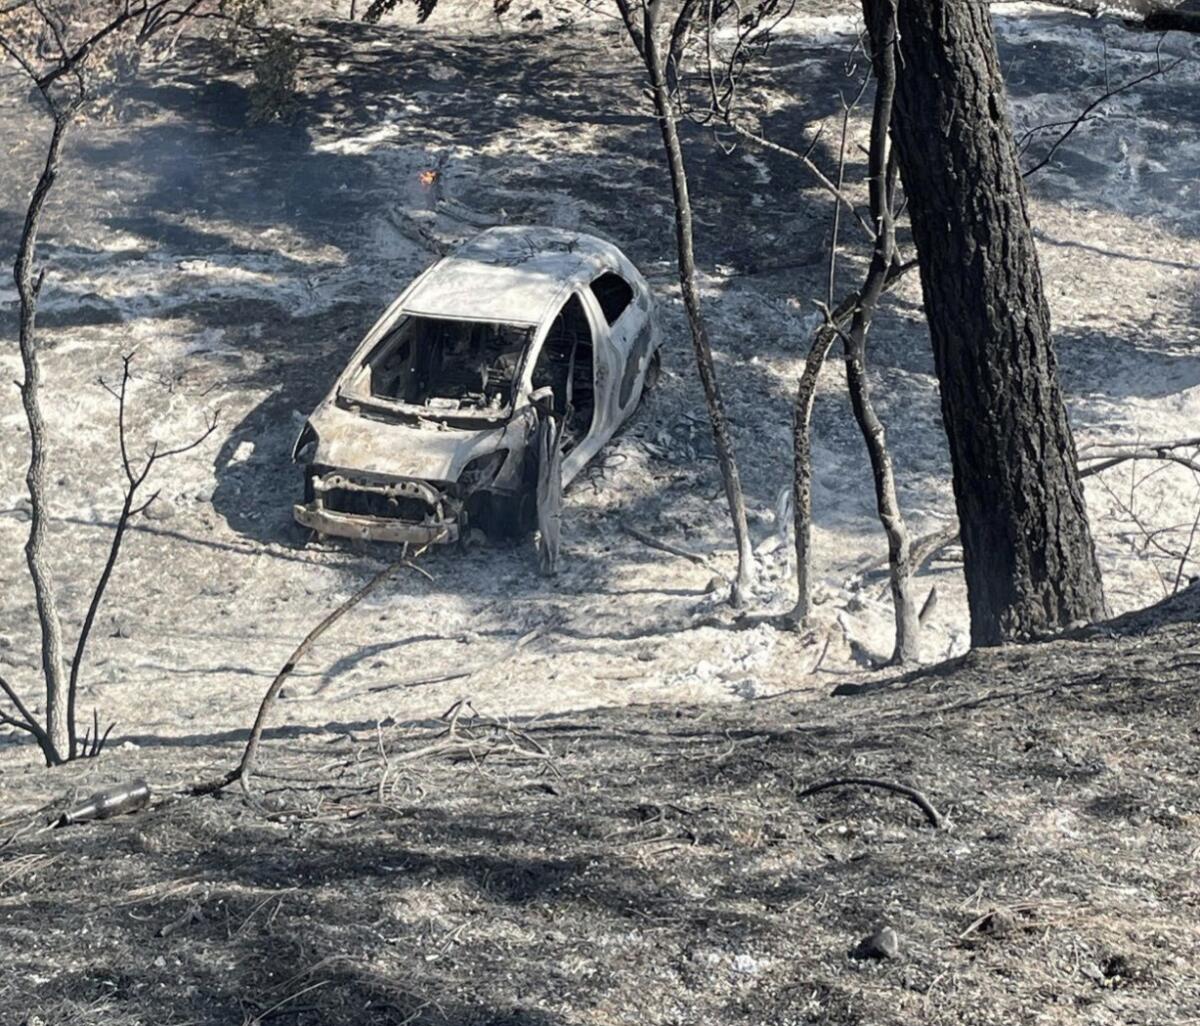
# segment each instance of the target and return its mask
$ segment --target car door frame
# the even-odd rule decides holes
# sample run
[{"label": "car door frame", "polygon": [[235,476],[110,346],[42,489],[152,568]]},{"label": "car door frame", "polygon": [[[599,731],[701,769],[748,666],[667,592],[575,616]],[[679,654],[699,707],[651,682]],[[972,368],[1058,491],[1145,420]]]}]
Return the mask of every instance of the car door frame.
[{"label": "car door frame", "polygon": [[588,319],[592,335],[593,386],[593,414],[588,432],[564,458],[562,464],[562,478],[564,487],[574,478],[611,438],[619,421],[619,417],[614,421],[612,406],[615,401],[616,390],[615,383],[621,370],[613,343],[610,328],[588,281],[572,287],[564,296],[562,303],[554,306],[554,317],[560,312],[573,295],[578,297]]}]

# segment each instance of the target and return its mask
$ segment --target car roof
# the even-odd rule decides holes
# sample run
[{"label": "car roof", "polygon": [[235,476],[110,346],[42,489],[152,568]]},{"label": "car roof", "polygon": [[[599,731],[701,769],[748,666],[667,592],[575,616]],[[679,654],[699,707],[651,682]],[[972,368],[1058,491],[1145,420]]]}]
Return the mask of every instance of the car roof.
[{"label": "car roof", "polygon": [[549,227],[496,227],[483,232],[434,265],[411,286],[403,301],[404,312],[424,316],[466,319],[492,322],[537,324],[547,317],[559,298],[570,286],[586,284],[605,271],[624,271],[625,262],[617,247],[590,234]]}]

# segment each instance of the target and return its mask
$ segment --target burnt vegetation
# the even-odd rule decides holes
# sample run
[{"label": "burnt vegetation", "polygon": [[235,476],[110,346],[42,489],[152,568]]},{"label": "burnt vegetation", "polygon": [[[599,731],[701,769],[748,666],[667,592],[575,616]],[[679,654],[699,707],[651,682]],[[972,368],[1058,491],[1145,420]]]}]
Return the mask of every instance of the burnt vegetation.
[{"label": "burnt vegetation", "polygon": [[17,136],[0,212],[16,288],[3,293],[0,359],[17,386],[0,412],[0,1020],[13,1026],[373,1022],[408,1026],[729,1023],[1200,1022],[1195,946],[1200,654],[1200,317],[1199,66],[1195,3],[981,3],[627,0],[572,6],[448,0],[0,0],[0,100]]},{"label": "burnt vegetation", "polygon": [[[619,1021],[676,1022],[682,1015],[734,1023],[963,1023],[979,1012],[1022,1022],[1030,1007],[1050,1008],[1065,1021],[1177,1020],[1200,1008],[1192,958],[1196,808],[1194,680],[1196,596],[1095,639],[1052,643],[1030,652],[979,652],[948,673],[903,678],[833,703],[795,695],[732,709],[682,707],[573,714],[532,723],[503,722],[457,706],[429,723],[363,725],[323,739],[269,731],[251,802],[160,796],[153,812],[39,836],[25,824],[56,816],[70,802],[44,783],[26,798],[52,801],[37,818],[6,813],[0,861],[0,906],[11,971],[1,985],[6,1007],[50,1021],[121,1024],[161,1018],[198,1022],[548,1024]],[[140,752],[72,784],[77,792],[136,773],[160,786],[230,751]],[[906,797],[869,787],[821,787],[829,779],[899,775],[920,783],[941,828]],[[899,935],[899,956],[872,964],[848,952],[881,921]],[[48,961],[59,967],[51,980],[35,983]]]}]

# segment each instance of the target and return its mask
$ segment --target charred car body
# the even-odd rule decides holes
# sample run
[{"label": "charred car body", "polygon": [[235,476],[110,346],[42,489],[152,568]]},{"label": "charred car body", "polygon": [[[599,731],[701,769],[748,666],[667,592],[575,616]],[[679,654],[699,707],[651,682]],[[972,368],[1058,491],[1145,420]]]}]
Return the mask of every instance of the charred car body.
[{"label": "charred car body", "polygon": [[454,542],[474,524],[497,536],[520,533],[533,522],[536,469],[533,441],[539,418],[552,412],[562,423],[562,484],[569,484],[637,406],[646,385],[656,376],[661,338],[650,291],[641,275],[615,246],[586,234],[547,228],[496,228],[486,231],[428,269],[408,287],[368,333],[334,387],[309,418],[294,448],[293,459],[305,465],[305,501],[294,507],[295,520],[321,534],[416,544]]}]

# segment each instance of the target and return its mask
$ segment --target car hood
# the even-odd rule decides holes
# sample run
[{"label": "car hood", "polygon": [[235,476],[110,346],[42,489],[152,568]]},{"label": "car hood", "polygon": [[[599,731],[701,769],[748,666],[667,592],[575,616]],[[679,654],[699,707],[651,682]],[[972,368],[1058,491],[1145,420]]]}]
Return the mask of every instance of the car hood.
[{"label": "car hood", "polygon": [[367,416],[342,407],[333,401],[326,401],[314,412],[309,422],[318,435],[318,445],[311,462],[326,466],[369,474],[455,483],[469,461],[503,447],[512,425],[489,426],[481,429],[459,429],[432,423],[409,424]]}]

